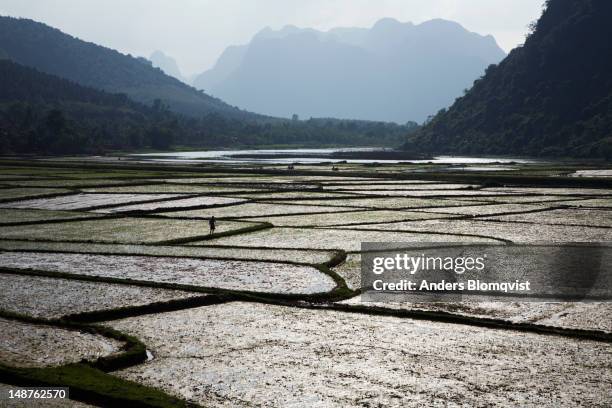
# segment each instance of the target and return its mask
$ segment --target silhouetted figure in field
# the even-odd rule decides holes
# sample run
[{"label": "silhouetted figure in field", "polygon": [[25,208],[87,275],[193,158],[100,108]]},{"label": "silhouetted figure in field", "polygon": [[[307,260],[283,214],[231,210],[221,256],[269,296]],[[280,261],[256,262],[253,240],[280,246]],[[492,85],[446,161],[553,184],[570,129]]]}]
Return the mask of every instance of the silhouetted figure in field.
[{"label": "silhouetted figure in field", "polygon": [[215,230],[216,226],[216,220],[214,216],[212,216],[209,220],[209,234],[213,234]]}]

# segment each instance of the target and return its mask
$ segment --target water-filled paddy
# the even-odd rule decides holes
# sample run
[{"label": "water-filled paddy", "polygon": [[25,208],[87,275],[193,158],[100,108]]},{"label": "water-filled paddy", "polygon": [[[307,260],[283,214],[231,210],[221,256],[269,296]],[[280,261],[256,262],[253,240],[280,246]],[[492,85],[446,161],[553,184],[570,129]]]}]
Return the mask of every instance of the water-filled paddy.
[{"label": "water-filled paddy", "polygon": [[[100,322],[137,337],[151,353],[152,360],[131,365],[113,374],[207,406],[419,406],[542,405],[577,406],[608,406],[612,357],[608,343],[568,337],[567,329],[595,330],[599,338],[612,331],[611,306],[603,303],[569,303],[481,302],[378,304],[362,303],[354,290],[360,288],[361,242],[403,242],[416,243],[599,242],[612,240],[610,187],[593,177],[565,177],[572,169],[547,169],[543,163],[427,164],[340,164],[339,172],[331,172],[331,165],[299,165],[291,172],[282,164],[186,167],[184,163],[154,170],[151,161],[141,170],[136,162],[103,157],[95,170],[0,167],[0,179],[12,182],[27,181],[30,185],[67,186],[71,189],[3,187],[0,191],[3,223],[24,224],[0,227],[0,316],[14,313],[41,318],[57,318],[93,312],[102,319],[118,307],[127,319]],[[122,344],[101,336],[0,318],[0,364],[34,366],[55,365],[119,353]],[[452,313],[466,318],[499,319],[500,329],[370,314],[372,308],[401,309]],[[512,322],[552,326],[560,332],[554,336],[514,330]],[[227,303],[198,307],[179,300],[196,296]],[[355,314],[325,309],[346,308],[347,304],[365,307]],[[540,184],[527,185],[520,176],[537,174]],[[217,217],[216,235],[210,237],[208,218]],[[494,179],[495,167],[506,167],[502,181]],[[63,197],[37,197],[69,192]]]},{"label": "water-filled paddy", "polygon": [[[302,205],[327,205],[348,207],[357,208],[371,208],[394,209],[404,208],[405,209],[417,209],[433,207],[444,207],[468,205],[472,205],[476,202],[484,202],[485,198],[479,199],[470,197],[464,200],[459,200],[455,198],[449,199],[436,197],[428,198],[390,197],[372,198],[365,196],[359,197],[347,197],[337,200],[318,200],[305,198],[298,201],[288,202],[279,201],[278,204],[283,204],[298,203]],[[265,202],[265,198],[260,200]]]},{"label": "water-filled paddy", "polygon": [[51,188],[0,188],[0,201],[2,201],[2,206],[6,208],[5,201],[14,200],[21,200],[34,197],[45,196],[68,193],[71,191],[67,189]]},{"label": "water-filled paddy", "polygon": [[184,258],[179,257],[113,256],[87,254],[2,252],[0,256],[0,264],[8,268],[37,270],[122,279],[180,284],[221,289],[278,293],[307,294],[330,291],[336,286],[333,280],[312,267],[269,262]]},{"label": "water-filled paddy", "polygon": [[30,222],[51,220],[64,219],[75,219],[89,217],[96,217],[96,215],[87,212],[67,211],[40,210],[30,209],[14,209],[0,208],[0,223]]},{"label": "water-filled paddy", "polygon": [[[130,194],[153,194],[157,193],[162,194],[223,194],[248,191],[252,188],[240,186],[233,187],[229,186],[225,186],[180,184],[175,184],[168,183],[164,184],[152,184],[135,186],[101,187],[81,189],[85,192],[95,193]],[[259,187],[255,187],[251,190],[258,191],[267,191]]]},{"label": "water-filled paddy", "polygon": [[25,275],[9,274],[0,274],[0,291],[4,294],[0,299],[0,309],[11,312],[36,317],[50,319],[72,314],[113,309],[121,307],[146,305],[147,304],[197,296],[201,294],[173,290],[94,282],[90,282]]},{"label": "water-filled paddy", "polygon": [[1,204],[2,207],[9,208],[36,209],[61,210],[74,210],[113,205],[119,205],[127,203],[161,200],[179,197],[181,195],[167,195],[145,194],[141,195],[129,194],[76,194],[50,198],[25,200],[17,202],[7,203]]},{"label": "water-filled paddy", "polygon": [[110,355],[119,352],[122,342],[98,335],[71,330],[45,325],[41,325],[11,320],[0,317],[0,361],[7,365],[19,367],[46,367],[78,362],[83,359],[92,361],[100,357]]},{"label": "water-filled paddy", "polygon": [[110,213],[134,211],[148,211],[171,208],[192,207],[200,207],[236,204],[246,201],[245,199],[222,197],[207,196],[203,197],[196,197],[166,201],[137,204],[133,204],[103,209],[97,211],[97,212]]},{"label": "water-filled paddy", "polygon": [[543,203],[539,204],[489,204],[461,206],[462,207],[440,207],[428,209],[422,209],[419,211],[424,211],[429,213],[461,215],[480,216],[487,215],[532,211],[538,211],[543,210],[555,205]]},{"label": "water-filled paddy", "polygon": [[495,216],[485,218],[495,220],[504,221],[525,222],[539,224],[568,225],[580,225],[598,227],[612,227],[612,213],[607,210],[583,209],[557,209],[542,212]]},{"label": "water-filled paddy", "polygon": [[0,240],[0,249],[12,250],[41,251],[112,254],[137,255],[168,256],[190,257],[223,258],[250,260],[294,262],[298,260],[303,263],[312,264],[319,264],[328,262],[334,255],[334,251],[318,250],[288,249],[267,249],[239,247],[226,247],[195,245],[196,243],[185,245],[154,245],[120,244],[38,241],[22,241]]},{"label": "water-filled paddy", "polygon": [[325,203],[319,206],[292,204],[281,204],[263,203],[260,202],[256,203],[248,203],[223,207],[213,208],[202,210],[188,210],[165,212],[161,214],[168,217],[185,218],[193,217],[198,218],[207,218],[213,215],[218,218],[262,217],[283,214],[291,214],[312,213],[333,212],[350,211],[352,209],[338,206],[325,205]]},{"label": "water-filled paddy", "polygon": [[[513,323],[532,323],[539,325],[582,330],[599,330],[612,333],[612,304],[603,302],[578,303],[562,302],[508,302],[500,301],[496,302],[488,301],[478,302],[474,301],[452,302],[406,302],[400,303],[364,302],[359,295],[352,298],[338,303],[350,305],[364,305],[395,310],[430,311],[436,312],[440,311],[465,316],[481,318],[492,318],[506,320]],[[338,272],[342,272],[339,267]]]},{"label": "water-filled paddy", "polygon": [[612,199],[600,199],[594,198],[596,199],[587,199],[567,201],[562,204],[579,207],[596,208],[606,208],[608,209],[612,207]]},{"label": "water-filled paddy", "polygon": [[412,211],[384,211],[372,210],[370,211],[362,211],[335,213],[283,216],[273,216],[254,218],[251,219],[252,221],[269,222],[276,226],[321,226],[358,224],[374,222],[385,222],[428,219],[437,218],[451,217],[451,215],[435,214]]},{"label": "water-filled paddy", "polygon": [[6,181],[5,184],[23,187],[38,187],[47,188],[64,187],[69,188],[82,187],[94,185],[119,185],[129,183],[134,183],[134,181],[117,179],[99,179],[93,180],[85,179],[70,179],[60,179],[32,180]]},{"label": "water-filled paddy", "polygon": [[[111,219],[84,221],[75,221],[53,224],[47,224],[4,227],[0,230],[0,238],[61,241],[80,241],[126,243],[152,243],[169,240],[191,238],[200,236],[204,238],[208,235],[209,229],[208,223],[204,221],[184,220],[173,220],[146,218],[115,218]],[[253,223],[228,221],[219,224],[218,233],[241,229],[256,225]]]},{"label": "water-filled paddy", "polygon": [[[577,242],[609,242],[612,238],[612,228],[559,225],[537,224],[472,220],[455,220],[448,222],[441,220],[424,220],[417,222],[402,222],[386,224],[371,224],[355,227],[364,230],[378,230],[385,229],[391,231],[414,231],[430,233],[466,234],[479,235],[491,238],[511,241],[516,243]],[[450,234],[446,240],[455,242],[455,238]],[[340,229],[349,227],[336,227]]]},{"label": "water-filled paddy", "polygon": [[[259,304],[232,303],[117,321],[112,326],[140,337],[151,346],[157,358],[146,364],[120,371],[114,375],[161,388],[174,395],[179,395],[207,406],[293,405],[308,401],[310,406],[417,405],[421,406],[444,405],[453,400],[469,405],[513,405],[517,400],[539,405],[548,403],[552,392],[560,404],[601,404],[606,402],[612,374],[609,369],[610,351],[607,344],[558,337],[399,318],[327,311],[317,311]],[[568,377],[578,393],[565,393]],[[194,383],[207,385],[194,388]]]},{"label": "water-filled paddy", "polygon": [[374,190],[387,191],[385,190],[393,191],[416,190],[448,190],[463,189],[476,186],[468,184],[454,184],[434,183],[416,182],[408,180],[407,182],[399,184],[376,184],[376,182],[369,183],[365,185],[362,183],[351,185],[329,185],[325,186],[325,190],[367,191]]},{"label": "water-filled paddy", "polygon": [[364,230],[348,229],[341,229],[347,227],[321,228],[295,228],[277,227],[242,235],[238,235],[210,240],[210,244],[259,247],[276,248],[303,248],[326,249],[342,249],[348,251],[356,251],[360,249],[362,242],[480,242],[485,243],[497,241],[483,237],[475,237],[458,234],[454,235],[448,235],[437,233],[418,233],[385,231],[384,229],[391,229],[390,224],[380,224],[377,228],[382,230],[378,231],[365,230],[371,226],[358,227]]}]

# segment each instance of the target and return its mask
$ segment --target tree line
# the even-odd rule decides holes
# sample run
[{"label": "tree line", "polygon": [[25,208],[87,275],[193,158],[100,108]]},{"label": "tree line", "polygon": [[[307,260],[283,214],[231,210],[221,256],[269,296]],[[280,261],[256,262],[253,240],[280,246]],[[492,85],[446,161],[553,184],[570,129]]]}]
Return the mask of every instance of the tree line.
[{"label": "tree line", "polygon": [[294,120],[274,118],[243,119],[215,113],[204,114],[199,117],[184,116],[170,111],[165,103],[158,99],[150,106],[134,102],[125,95],[109,93],[77,84],[6,60],[0,60],[0,154],[101,154],[109,151],[150,149],[167,150],[177,146],[199,148],[240,147],[271,145],[365,145],[388,146],[399,145],[408,133],[416,130],[416,123],[399,124],[383,122],[333,119]]}]

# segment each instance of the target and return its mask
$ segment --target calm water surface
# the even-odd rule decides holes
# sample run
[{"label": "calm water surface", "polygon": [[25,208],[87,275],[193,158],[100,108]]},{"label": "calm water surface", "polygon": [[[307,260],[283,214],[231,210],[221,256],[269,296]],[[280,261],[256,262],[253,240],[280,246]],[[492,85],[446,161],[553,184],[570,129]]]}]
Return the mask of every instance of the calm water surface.
[{"label": "calm water surface", "polygon": [[[131,155],[134,159],[170,162],[195,161],[202,162],[245,163],[267,163],[271,164],[304,163],[316,163],[325,162],[329,163],[343,161],[350,163],[387,163],[392,164],[402,162],[407,162],[423,164],[427,163],[440,164],[486,164],[537,163],[537,160],[513,158],[448,156],[439,156],[429,160],[379,160],[351,159],[343,160],[327,158],[324,155],[336,152],[359,151],[371,151],[384,150],[379,148],[333,148],[329,149],[280,149],[258,150],[232,150],[198,151],[140,154]],[[277,154],[281,155],[290,154],[295,156],[289,158],[285,157],[271,158],[237,158],[231,156],[244,154],[255,155],[269,155]],[[313,154],[322,154],[320,158],[312,157]],[[300,158],[300,153],[308,156]]]}]

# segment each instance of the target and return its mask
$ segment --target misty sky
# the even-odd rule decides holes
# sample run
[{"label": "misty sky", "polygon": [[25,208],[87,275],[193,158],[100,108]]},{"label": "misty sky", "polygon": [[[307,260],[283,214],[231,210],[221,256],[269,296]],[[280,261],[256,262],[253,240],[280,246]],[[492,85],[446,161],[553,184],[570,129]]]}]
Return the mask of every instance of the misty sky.
[{"label": "misty sky", "polygon": [[229,45],[246,43],[257,32],[267,26],[278,29],[287,24],[324,30],[340,26],[369,27],[380,18],[393,17],[403,22],[410,21],[417,23],[434,18],[442,18],[457,21],[471,31],[493,35],[504,50],[508,51],[523,42],[529,23],[539,17],[544,0],[174,0],[1,0],[0,14],[34,19],[58,28],[80,38],[135,55],[148,57],[153,51],[158,49],[175,58],[184,74],[190,75],[201,72],[212,66],[219,55]]}]

